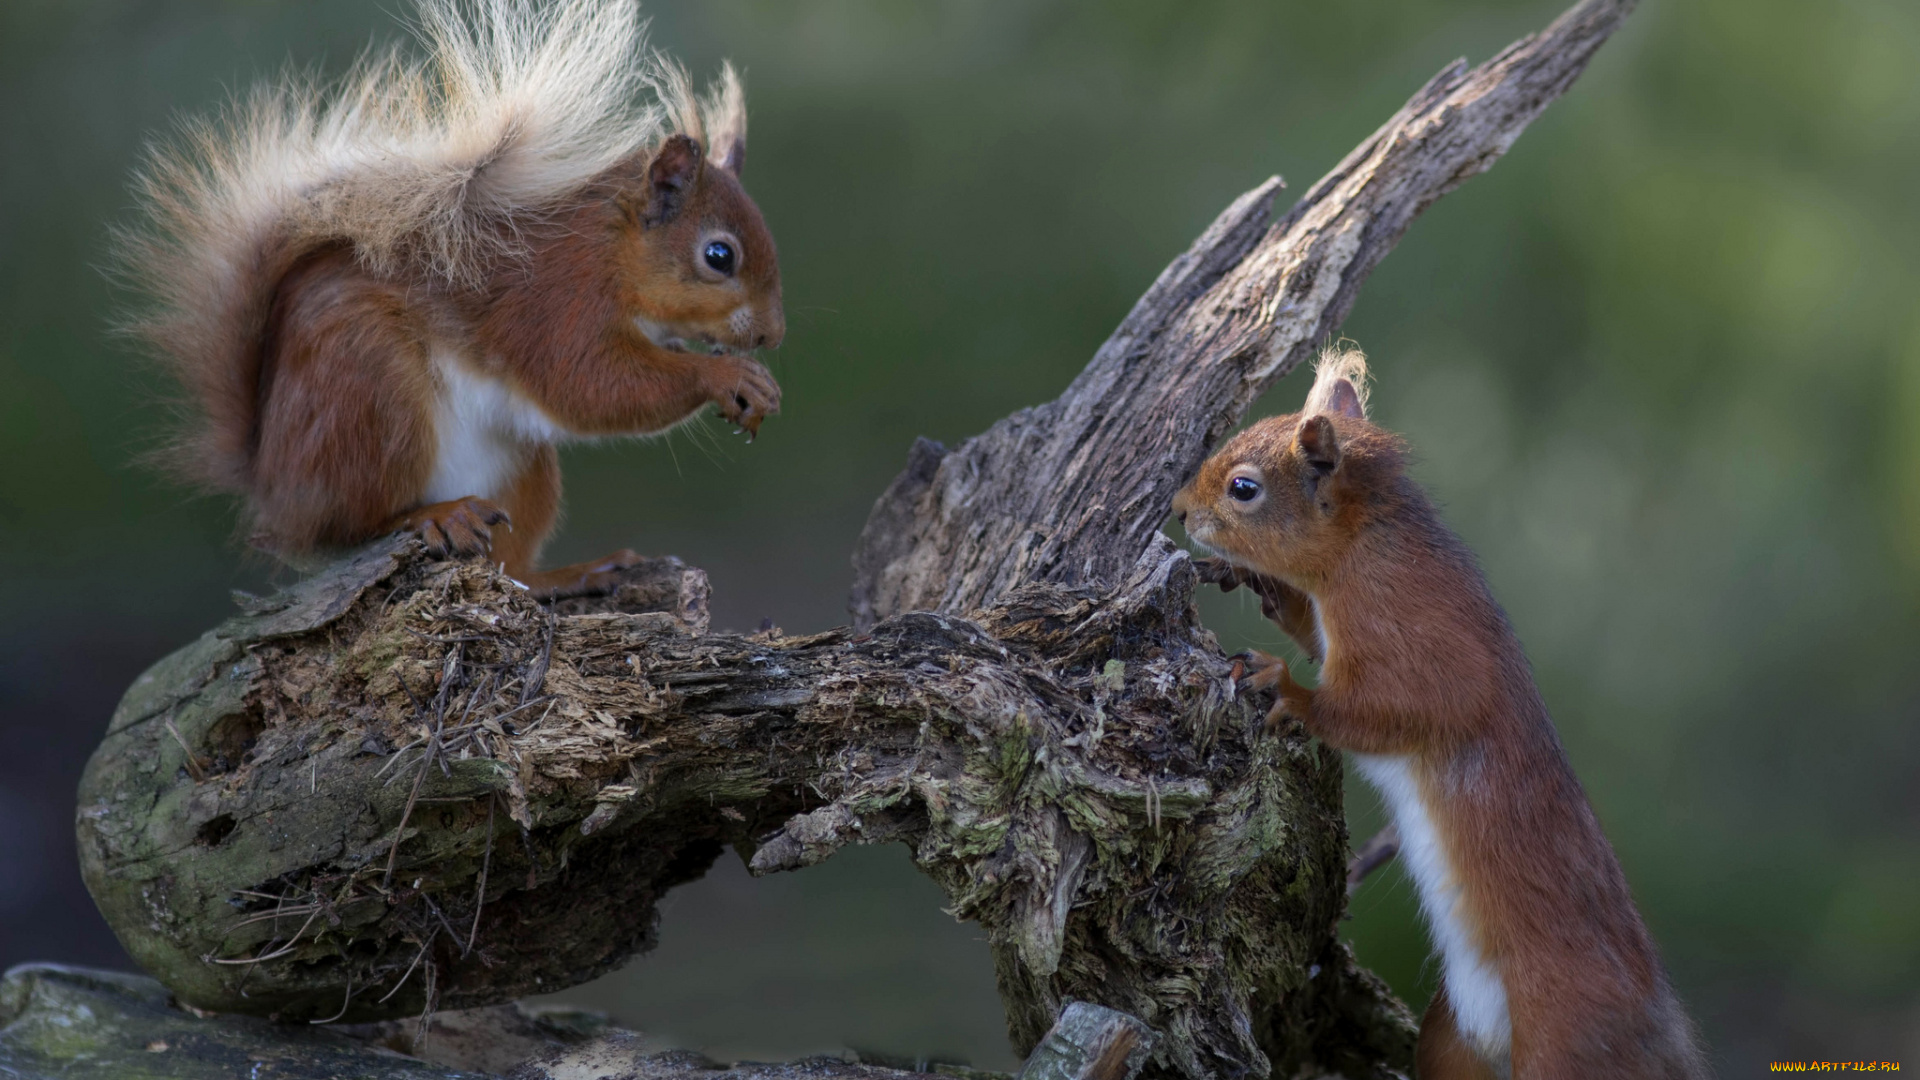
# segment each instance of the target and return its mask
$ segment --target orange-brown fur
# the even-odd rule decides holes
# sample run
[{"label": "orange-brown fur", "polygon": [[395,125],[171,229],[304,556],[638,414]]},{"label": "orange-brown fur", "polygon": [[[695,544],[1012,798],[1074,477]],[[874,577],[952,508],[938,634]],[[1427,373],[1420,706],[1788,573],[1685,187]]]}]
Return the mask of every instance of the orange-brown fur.
[{"label": "orange-brown fur", "polygon": [[[756,209],[731,173],[703,162],[697,147],[681,135],[662,152],[687,157],[693,182],[683,204],[649,226],[644,220],[653,190],[643,164],[624,165],[534,227],[527,257],[504,263],[482,289],[464,290],[432,278],[393,278],[370,272],[339,246],[312,253],[281,279],[263,335],[251,471],[246,479],[258,545],[292,554],[354,543],[396,528],[439,525],[421,506],[435,451],[433,343],[456,350],[475,373],[504,382],[568,433],[584,435],[656,432],[674,425],[710,401],[751,431],[779,404],[778,387],[758,362],[744,356],[673,351],[647,338],[631,320],[638,313],[689,338],[743,349],[777,343],[783,331],[775,247]],[[560,489],[550,444],[528,441],[524,467],[547,481],[468,493],[507,510],[512,541],[490,546],[510,574],[533,585],[539,547],[556,522]],[[699,280],[688,266],[705,236],[720,228],[739,241],[741,274],[720,284]],[[583,566],[540,578],[543,593],[560,578],[580,589],[597,583]],[[488,538],[465,531],[448,547],[454,554],[486,551]],[[726,316],[744,305],[755,309],[752,325],[736,330]]]},{"label": "orange-brown fur", "polygon": [[[752,429],[778,400],[778,390],[759,363],[746,357],[672,351],[650,341],[631,321],[635,314],[674,328],[686,339],[703,339],[741,350],[778,344],[784,333],[777,254],[761,216],[732,173],[706,164],[688,199],[667,221],[648,223],[649,188],[639,167],[609,177],[542,231],[524,265],[506,265],[475,311],[473,335],[484,354],[497,359],[489,373],[509,377],[567,429],[582,434],[618,434],[664,430],[711,401]],[[721,229],[739,241],[741,276],[722,283],[702,281],[689,269],[702,236]],[[738,332],[728,325],[727,314],[744,304],[754,307],[754,325]],[[669,152],[695,150],[685,139],[669,143]],[[750,405],[735,400],[742,387],[754,399]]]},{"label": "orange-brown fur", "polygon": [[[711,97],[695,100],[676,67],[641,55],[637,14],[622,0],[509,1],[466,10],[450,0],[422,0],[431,66],[370,60],[331,104],[309,88],[270,87],[222,128],[192,128],[186,149],[158,151],[141,186],[151,226],[123,238],[125,264],[158,303],[135,327],[168,359],[193,396],[195,421],[173,458],[192,479],[245,497],[255,545],[291,559],[402,529],[418,532],[438,554],[490,554],[514,576],[547,596],[594,589],[636,558],[630,551],[555,571],[536,570],[540,546],[558,523],[561,486],[554,444],[564,438],[661,432],[710,404],[751,434],[780,406],[780,387],[749,351],[778,345],[785,332],[777,252],[760,213],[737,179],[744,156],[744,106],[730,69]],[[735,249],[735,267],[723,271],[703,256],[716,239]],[[650,87],[662,105],[636,112],[624,95]],[[451,460],[463,446],[479,446],[473,461]],[[474,477],[475,490],[443,490]]]},{"label": "orange-brown fur", "polygon": [[[1316,387],[1314,411],[1265,419],[1242,432],[1208,460],[1174,505],[1190,533],[1233,565],[1212,570],[1224,584],[1252,584],[1270,614],[1313,655],[1326,657],[1316,689],[1303,688],[1280,661],[1265,657],[1252,682],[1279,690],[1272,721],[1297,717],[1311,734],[1340,751],[1405,759],[1460,890],[1453,915],[1503,985],[1511,1051],[1490,1057],[1462,1036],[1444,988],[1428,1010],[1418,1054],[1422,1080],[1510,1075],[1519,1079],[1706,1076],[1704,1061],[1615,857],[1558,741],[1519,644],[1469,551],[1442,523],[1424,492],[1406,475],[1400,441],[1366,420],[1354,385]],[[1261,492],[1249,502],[1234,498],[1228,485],[1238,476],[1254,480]]]}]

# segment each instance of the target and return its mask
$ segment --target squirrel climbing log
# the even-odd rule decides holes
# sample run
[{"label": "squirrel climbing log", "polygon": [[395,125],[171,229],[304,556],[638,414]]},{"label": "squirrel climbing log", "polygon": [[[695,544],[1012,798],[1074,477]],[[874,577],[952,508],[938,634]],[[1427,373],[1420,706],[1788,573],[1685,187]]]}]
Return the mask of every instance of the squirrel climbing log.
[{"label": "squirrel climbing log", "polygon": [[1191,1077],[1289,1074],[1311,1067],[1353,1076],[1385,1075],[1411,1061],[1411,1018],[1336,940],[1346,872],[1338,761],[1294,731],[1261,732],[1268,700],[1245,692],[1190,605],[1196,570],[1159,532],[1174,494],[1254,397],[1297,364],[1339,324],[1363,279],[1422,209],[1503,154],[1527,123],[1570,84],[1632,3],[1589,0],[1478,68],[1450,65],[1279,220],[1268,222],[1277,178],[1244,195],[1163,274],[1061,399],[1017,414],[951,451],[923,442],[875,508],[856,552],[855,627],[804,637],[710,632],[699,571],[665,560],[627,569],[614,596],[546,607],[482,564],[427,561],[410,540],[387,540],[239,616],[156,666],[130,690],[83,782],[78,819],[84,874],[132,955],[192,1005],[315,1020],[393,1017],[559,989],[602,973],[653,943],[655,899],[734,846],[759,874],[810,865],[848,843],[900,842],[988,937],[1016,1048],[1030,1050],[1071,997],[1126,1010],[1155,1030],[1152,1068]]}]

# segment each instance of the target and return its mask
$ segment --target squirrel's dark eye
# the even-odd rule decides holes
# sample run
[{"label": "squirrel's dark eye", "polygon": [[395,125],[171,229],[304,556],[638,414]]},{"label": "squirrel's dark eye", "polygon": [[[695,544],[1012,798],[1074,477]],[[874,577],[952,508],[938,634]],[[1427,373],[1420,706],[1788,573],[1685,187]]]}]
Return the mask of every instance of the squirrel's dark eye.
[{"label": "squirrel's dark eye", "polygon": [[709,267],[722,274],[731,275],[735,269],[737,258],[733,245],[725,241],[716,240],[708,243],[703,250],[703,257]]},{"label": "squirrel's dark eye", "polygon": [[1246,477],[1237,477],[1230,481],[1227,487],[1229,495],[1238,502],[1250,502],[1259,496],[1261,492],[1261,486],[1258,482]]}]

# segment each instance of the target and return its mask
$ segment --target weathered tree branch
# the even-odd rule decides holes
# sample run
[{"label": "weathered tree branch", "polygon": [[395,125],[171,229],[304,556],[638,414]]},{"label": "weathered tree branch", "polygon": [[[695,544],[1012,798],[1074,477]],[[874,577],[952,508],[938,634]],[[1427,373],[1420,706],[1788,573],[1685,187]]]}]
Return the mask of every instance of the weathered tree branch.
[{"label": "weathered tree branch", "polygon": [[758,874],[812,865],[848,843],[905,842],[961,915],[986,929],[1015,1045],[1030,1050],[1073,998],[1132,1013],[1155,1033],[1150,1069],[1197,1078],[1325,1071],[1379,1077],[1410,1063],[1412,1018],[1335,938],[1347,881],[1338,763],[1294,730],[1271,736],[1191,607],[1194,566],[1158,532],[1174,491],[1256,395],[1302,359],[1340,322],[1365,276],[1428,203],[1491,163],[1582,68],[1631,0],[1591,0],[1476,70],[1451,65],[1276,224],[1266,223],[1277,179],[1245,195],[1167,270],[1060,400],[1013,416],[949,453],[925,441],[875,508],[856,554],[855,629],[797,638],[708,632],[704,575],[671,559],[640,567],[614,598],[547,608],[481,564],[428,562],[406,541],[383,542],[241,615],[157,665],[129,691],[83,781],[79,819],[83,873],[131,954],[192,1006],[302,1020],[372,1020],[503,1001],[593,978],[653,943],[657,897],[701,873],[731,844]]},{"label": "weathered tree branch", "polygon": [[[968,1071],[920,1072],[823,1056],[786,1064],[739,1063],[730,1068],[686,1050],[659,1052],[638,1034],[611,1026],[605,1017],[566,1008],[513,1005],[435,1013],[424,1041],[411,1021],[329,1026],[283,1025],[243,1016],[198,1014],[181,1007],[160,983],[136,975],[30,963],[0,974],[0,1075],[17,1080],[58,1077],[62,1080],[453,1080],[581,1080],[585,1077],[651,1080],[952,1080]],[[993,1073],[972,1073],[976,1080],[991,1080]],[[1086,1080],[1127,1080],[1123,1075]]]},{"label": "weathered tree branch", "polygon": [[[1071,996],[1137,1013],[1166,1035],[1164,1058],[1186,1076],[1264,1074],[1277,1051],[1287,1063],[1401,1061],[1411,1021],[1335,941],[1345,857],[1337,763],[1299,734],[1259,735],[1264,704],[1237,694],[1216,644],[1190,622],[1191,564],[1175,558],[1108,595],[1035,584],[970,620],[925,612],[811,637],[701,633],[676,613],[554,615],[483,564],[425,562],[412,542],[389,541],[231,622],[157,667],[130,692],[82,783],[82,867],[104,912],[138,960],[194,1006],[306,1020],[358,1020],[488,1004],[589,979],[652,944],[657,896],[702,872],[730,844],[761,874],[816,863],[847,843],[906,842],[963,916],[987,929],[1016,1042],[1030,1047]],[[691,588],[659,602],[685,613]]]},{"label": "weathered tree branch", "polygon": [[1016,413],[950,451],[924,439],[914,446],[909,465],[876,504],[854,556],[856,576],[850,605],[857,627],[906,610],[967,613],[1030,580],[1108,588],[1157,544],[1173,495],[1256,397],[1309,356],[1343,321],[1366,277],[1428,205],[1497,161],[1535,116],[1567,89],[1634,4],[1632,0],[1584,0],[1545,29],[1470,71],[1462,60],[1446,67],[1275,223],[1267,220],[1282,183],[1274,177],[1239,198],[1158,279],[1067,390],[1053,402]]}]

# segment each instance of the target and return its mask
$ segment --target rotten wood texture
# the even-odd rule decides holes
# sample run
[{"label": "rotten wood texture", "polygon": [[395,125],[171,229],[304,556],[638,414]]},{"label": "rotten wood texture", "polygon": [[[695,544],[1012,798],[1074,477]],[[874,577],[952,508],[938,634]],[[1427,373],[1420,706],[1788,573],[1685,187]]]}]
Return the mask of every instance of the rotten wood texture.
[{"label": "rotten wood texture", "polygon": [[592,979],[655,942],[655,901],[733,846],[758,874],[811,866],[849,843],[901,842],[946,891],[955,914],[984,927],[1018,1048],[1034,1046],[1070,998],[1097,1002],[1141,1016],[1164,1036],[1154,1060],[1187,1077],[1259,1075],[1313,1065],[1373,1076],[1411,1054],[1412,1019],[1336,940],[1346,862],[1337,762],[1295,731],[1264,735],[1265,702],[1238,692],[1215,641],[1192,623],[1193,564],[1176,550],[1108,594],[1036,584],[970,619],[923,612],[809,637],[701,633],[683,616],[701,582],[661,601],[670,612],[554,614],[483,563],[430,563],[412,541],[388,541],[233,620],[158,665],[130,691],[81,782],[82,873],[128,952],[191,1006],[298,1020],[358,1022],[502,1002]]},{"label": "rotten wood texture", "polygon": [[1274,177],[1240,197],[1156,281],[1064,394],[1050,403],[1016,413],[950,451],[924,439],[874,509],[857,548],[850,606],[857,627],[906,610],[968,613],[1028,581],[1111,588],[1158,539],[1173,496],[1257,396],[1315,352],[1342,323],[1366,277],[1426,207],[1498,159],[1537,115],[1568,88],[1633,5],[1633,0],[1585,0],[1540,33],[1517,42],[1476,69],[1459,60],[1445,68],[1276,222],[1268,221],[1282,182]]},{"label": "rotten wood texture", "polygon": [[1057,1021],[1029,1056],[1017,1080],[1131,1080],[1145,1064],[1158,1037],[1141,1020],[1126,1013],[1081,1001],[1068,1002]]}]

